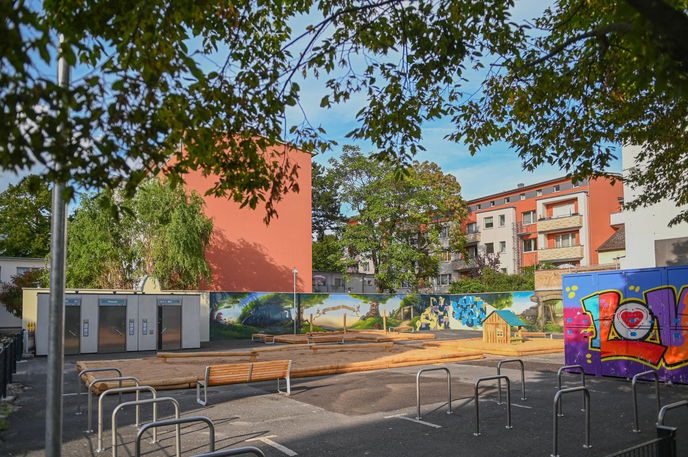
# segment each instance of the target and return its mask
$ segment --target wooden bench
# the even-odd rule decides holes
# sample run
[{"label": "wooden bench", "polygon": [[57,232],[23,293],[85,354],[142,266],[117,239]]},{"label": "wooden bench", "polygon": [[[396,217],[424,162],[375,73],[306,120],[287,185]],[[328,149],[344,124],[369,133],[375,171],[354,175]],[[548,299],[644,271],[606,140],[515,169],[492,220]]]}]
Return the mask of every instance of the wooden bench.
[{"label": "wooden bench", "polygon": [[343,344],[345,340],[345,335],[343,334],[324,335],[326,334],[314,335],[307,335],[307,341],[309,344],[314,343],[322,343],[333,342]]},{"label": "wooden bench", "polygon": [[[197,398],[197,402],[203,406],[207,406],[207,390],[208,386],[213,386],[235,384],[264,381],[269,380],[277,380],[277,390],[280,394],[280,379],[286,379],[286,395],[290,396],[290,380],[291,360],[278,360],[276,361],[252,362],[238,363],[208,366],[205,369],[204,379],[196,381]],[[200,397],[200,387],[203,387],[203,401]]]},{"label": "wooden bench", "polygon": [[275,342],[275,335],[273,335],[262,333],[252,333],[251,338],[252,342],[258,341],[262,341],[266,344],[274,344]]}]

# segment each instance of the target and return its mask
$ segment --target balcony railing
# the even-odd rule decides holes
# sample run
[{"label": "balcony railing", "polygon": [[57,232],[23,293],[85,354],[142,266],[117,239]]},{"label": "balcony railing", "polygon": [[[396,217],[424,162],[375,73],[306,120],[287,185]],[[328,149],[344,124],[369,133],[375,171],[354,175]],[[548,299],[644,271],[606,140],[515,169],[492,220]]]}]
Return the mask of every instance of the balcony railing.
[{"label": "balcony railing", "polygon": [[475,232],[471,233],[467,233],[465,237],[466,237],[466,243],[469,244],[476,243],[480,241],[481,237],[480,232]]},{"label": "balcony railing", "polygon": [[537,228],[538,232],[545,232],[558,231],[579,228],[583,226],[583,215],[578,214],[568,216],[555,218],[541,219],[537,221]]},{"label": "balcony railing", "polygon": [[584,255],[583,246],[578,245],[576,246],[572,246],[556,248],[540,249],[538,251],[538,262],[553,261],[575,260],[583,258]]},{"label": "balcony railing", "polygon": [[523,222],[519,222],[517,225],[517,231],[519,235],[527,235],[537,233],[538,224],[534,223],[524,224]]},{"label": "balcony railing", "polygon": [[452,269],[455,271],[461,271],[470,270],[475,268],[475,264],[472,260],[467,261],[460,259],[459,260],[455,260],[451,262]]}]

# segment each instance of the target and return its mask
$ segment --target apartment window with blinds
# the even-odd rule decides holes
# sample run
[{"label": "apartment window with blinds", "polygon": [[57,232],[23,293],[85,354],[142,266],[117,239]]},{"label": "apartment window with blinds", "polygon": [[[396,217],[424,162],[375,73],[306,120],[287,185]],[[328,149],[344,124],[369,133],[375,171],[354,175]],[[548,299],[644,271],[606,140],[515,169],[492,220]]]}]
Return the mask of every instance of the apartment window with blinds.
[{"label": "apartment window with blinds", "polygon": [[449,234],[449,229],[448,225],[442,225],[440,229],[440,235],[439,233],[440,238],[448,238]]},{"label": "apartment window with blinds", "polygon": [[494,243],[486,243],[485,245],[486,253],[489,254],[493,254],[494,252]]},{"label": "apartment window with blinds", "polygon": [[495,201],[491,201],[490,204],[491,207],[494,207],[495,205]]},{"label": "apartment window with blinds", "polygon": [[475,246],[471,246],[466,249],[467,255],[466,260],[469,260],[475,258],[477,255],[477,247]]},{"label": "apartment window with blinds", "polygon": [[484,220],[484,226],[486,229],[495,227],[494,226],[494,224],[493,217],[486,217]]},{"label": "apartment window with blinds", "polygon": [[500,241],[499,245],[500,253],[506,252],[506,242],[504,241]]},{"label": "apartment window with blinds", "polygon": [[505,215],[499,215],[498,219],[499,221],[499,227],[504,227],[506,225],[505,220]]},{"label": "apartment window with blinds", "polygon": [[477,223],[473,222],[468,224],[467,225],[467,233],[470,234],[474,234],[478,232],[478,230]]},{"label": "apartment window with blinds", "polygon": [[510,197],[506,197],[505,196],[504,201],[505,204],[510,202]]},{"label": "apartment window with blinds", "polygon": [[555,236],[555,248],[571,247],[576,245],[576,233],[567,233],[565,234],[560,234]]},{"label": "apartment window with blinds", "polygon": [[537,250],[537,239],[533,238],[534,239],[524,239],[523,242],[523,252],[532,252]]},{"label": "apartment window with blinds", "polygon": [[542,196],[543,192],[542,193],[542,189],[537,189],[536,191],[536,195],[537,197]]},{"label": "apartment window with blinds", "polygon": [[522,221],[523,225],[527,225],[531,224],[536,223],[536,212],[534,211],[530,211],[522,213]]},{"label": "apartment window with blinds", "polygon": [[441,251],[440,256],[440,260],[443,261],[451,261],[453,256],[451,252],[452,251]]},{"label": "apartment window with blinds", "polygon": [[523,193],[521,194],[520,195],[520,200],[524,200],[526,199],[526,195],[527,194]]}]

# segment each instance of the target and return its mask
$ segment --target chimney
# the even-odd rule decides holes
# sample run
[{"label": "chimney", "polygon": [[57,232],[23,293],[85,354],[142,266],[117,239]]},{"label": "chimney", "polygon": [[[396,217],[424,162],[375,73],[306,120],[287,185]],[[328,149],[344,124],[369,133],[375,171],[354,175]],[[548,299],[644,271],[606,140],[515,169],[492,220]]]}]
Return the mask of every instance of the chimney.
[{"label": "chimney", "polygon": [[526,185],[523,183],[518,183],[517,186],[517,188],[522,188]]}]

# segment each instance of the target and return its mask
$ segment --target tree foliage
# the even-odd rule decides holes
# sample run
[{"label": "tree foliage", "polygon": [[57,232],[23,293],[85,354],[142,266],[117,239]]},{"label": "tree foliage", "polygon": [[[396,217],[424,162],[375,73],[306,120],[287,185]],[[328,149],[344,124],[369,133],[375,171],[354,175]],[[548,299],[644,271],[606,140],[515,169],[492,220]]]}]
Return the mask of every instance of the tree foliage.
[{"label": "tree foliage", "polygon": [[164,289],[194,289],[200,287],[202,281],[210,278],[210,270],[204,256],[212,231],[212,221],[202,214],[204,202],[197,193],[186,194],[182,188],[173,188],[169,183],[151,178],[141,186],[133,199],[120,201],[119,206],[123,211],[114,211],[113,202],[122,198],[119,194],[105,193],[84,196],[68,225],[67,280],[68,287],[85,288],[131,288],[138,277],[147,274],[156,276]]},{"label": "tree foliage", "polygon": [[450,285],[449,292],[453,294],[472,293],[502,292],[525,291],[531,291],[535,289],[534,280],[534,268],[524,268],[522,272],[517,274],[509,274],[500,272],[489,268],[485,268],[480,277],[456,281]]},{"label": "tree foliage", "polygon": [[12,276],[9,283],[0,282],[0,303],[4,304],[8,311],[17,317],[22,317],[23,292],[23,288],[43,287],[47,285],[43,281],[44,271],[40,270],[29,270],[22,274]]},{"label": "tree foliage", "polygon": [[[373,265],[376,284],[380,292],[392,292],[406,282],[416,288],[421,281],[437,275],[440,252],[445,248],[455,251],[462,250],[464,237],[459,227],[466,216],[466,206],[460,194],[460,186],[454,176],[443,173],[436,164],[429,162],[416,162],[405,170],[401,179],[391,170],[380,167],[356,148],[348,147],[339,159],[331,161],[333,170],[339,170],[341,186],[340,193],[343,202],[351,208],[356,217],[341,230],[340,245],[349,256],[343,260],[344,264],[357,263],[359,259],[369,259]],[[446,246],[441,243],[440,236],[444,226],[449,228]]]},{"label": "tree foliage", "polygon": [[317,241],[323,241],[327,234],[335,232],[341,227],[345,220],[341,210],[341,201],[338,191],[339,183],[337,182],[338,174],[332,172],[326,167],[317,163],[313,163],[312,168],[312,224],[313,238]]},{"label": "tree foliage", "polygon": [[35,175],[29,175],[15,185],[9,185],[7,189],[0,194],[0,255],[4,256],[27,257],[43,257],[49,252],[50,244],[50,225],[51,195],[48,186],[40,181],[39,177]]},{"label": "tree foliage", "polygon": [[329,234],[323,236],[321,239],[312,243],[312,269],[315,271],[324,271],[344,273],[345,270],[342,265],[343,252],[340,244],[337,239],[336,235]]},{"label": "tree foliage", "polygon": [[[45,167],[43,177],[87,187],[115,187],[123,183],[129,196],[148,173],[163,172],[177,183],[188,170],[200,169],[219,177],[208,192],[231,197],[253,207],[265,200],[269,218],[274,215],[274,204],[286,190],[295,190],[296,166],[285,159],[285,143],[308,150],[327,150],[332,144],[323,130],[304,119],[285,119],[285,108],[299,104],[302,94],[295,78],[324,78],[328,91],[319,104],[325,109],[359,96],[366,99],[348,136],[372,143],[376,155],[405,170],[422,146],[422,127],[425,122],[450,117],[454,127],[449,139],[467,143],[472,153],[500,140],[514,147],[528,170],[549,162],[578,177],[601,174],[616,154],[613,144],[643,144],[642,166],[631,171],[629,183],[647,188],[631,206],[671,198],[679,205],[688,203],[685,152],[688,148],[688,14],[687,0],[560,0],[532,22],[517,23],[512,16],[514,0],[414,0],[261,2],[213,0],[88,1],[52,0],[43,2],[14,1],[1,3],[3,44],[0,57],[0,168],[17,171],[39,164]],[[39,61],[50,65],[55,54],[80,67],[81,76],[64,89],[45,77]],[[474,70],[484,70],[489,61],[488,76],[478,91],[465,81]],[[54,46],[51,31],[64,35],[64,45]],[[686,209],[675,220],[688,220]]]}]

